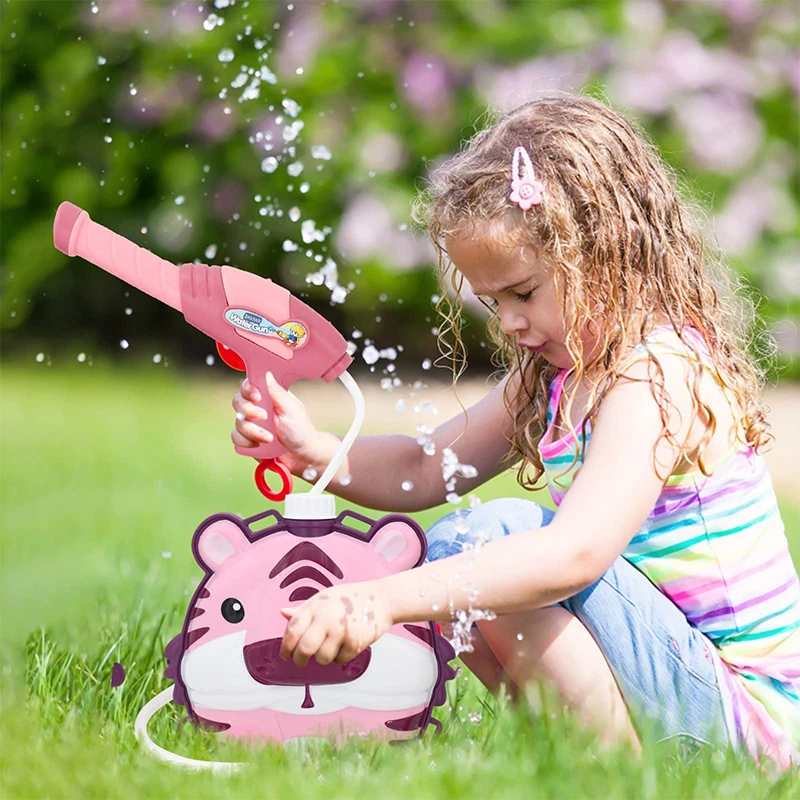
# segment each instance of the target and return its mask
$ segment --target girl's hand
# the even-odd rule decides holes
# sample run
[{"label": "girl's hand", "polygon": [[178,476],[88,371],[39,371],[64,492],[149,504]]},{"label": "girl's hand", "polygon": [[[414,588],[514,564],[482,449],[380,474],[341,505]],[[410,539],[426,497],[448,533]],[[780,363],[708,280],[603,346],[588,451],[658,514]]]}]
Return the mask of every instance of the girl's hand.
[{"label": "girl's hand", "polygon": [[[319,434],[312,421],[305,406],[296,396],[279,385],[270,372],[267,372],[267,385],[273,405],[274,428],[281,443],[287,448],[287,452],[280,456],[280,460],[286,464],[293,473],[299,468],[313,459],[313,444]],[[235,395],[232,404],[236,412],[235,429],[230,435],[234,445],[242,447],[254,447],[264,442],[273,442],[273,436],[269,431],[255,424],[256,420],[267,420],[267,412],[256,404],[262,400],[258,389],[245,379],[242,383],[240,392]]]},{"label": "girl's hand", "polygon": [[390,610],[388,598],[379,581],[370,581],[333,586],[324,590],[310,598],[298,607],[281,609],[281,613],[289,620],[282,642],[280,654],[286,660],[292,659],[299,667],[305,666],[313,655],[319,664],[328,664],[334,661],[341,664],[349,662],[383,635],[394,623]]}]

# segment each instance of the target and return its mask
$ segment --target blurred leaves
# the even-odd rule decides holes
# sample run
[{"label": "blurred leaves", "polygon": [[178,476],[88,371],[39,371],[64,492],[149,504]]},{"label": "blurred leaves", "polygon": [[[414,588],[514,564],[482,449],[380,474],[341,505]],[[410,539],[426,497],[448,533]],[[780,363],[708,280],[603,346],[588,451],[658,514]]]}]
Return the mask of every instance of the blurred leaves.
[{"label": "blurred leaves", "polygon": [[[145,340],[173,343],[186,364],[201,363],[211,347],[170,310],[52,248],[51,225],[57,205],[67,199],[88,210],[93,219],[170,260],[229,264],[277,279],[323,312],[347,336],[356,327],[380,347],[403,342],[403,358],[415,365],[435,352],[434,337],[419,333],[436,289],[431,247],[407,229],[411,198],[424,181],[427,162],[448,156],[482,123],[487,106],[509,108],[550,89],[588,89],[638,118],[693,191],[706,203],[723,247],[738,270],[766,297],[760,312],[779,332],[785,360],[798,352],[800,313],[798,121],[798,14],[795,4],[705,0],[607,0],[603,2],[508,0],[340,0],[294,2],[106,0],[6,0],[0,4],[2,148],[0,181],[3,353],[30,353],[58,320],[65,350],[75,336],[116,353],[119,339]],[[344,304],[330,304],[330,287],[307,286],[305,277],[333,258],[340,285],[353,288]],[[466,334],[474,363],[488,363],[477,325]],[[303,241],[302,221],[334,231],[322,241]],[[280,159],[277,170],[265,173],[260,164],[270,154]],[[300,104],[296,120],[281,104],[286,99]],[[318,144],[331,150],[330,160],[311,156]],[[299,176],[286,172],[297,161],[303,165]],[[287,127],[298,120],[304,127],[287,135]]]}]

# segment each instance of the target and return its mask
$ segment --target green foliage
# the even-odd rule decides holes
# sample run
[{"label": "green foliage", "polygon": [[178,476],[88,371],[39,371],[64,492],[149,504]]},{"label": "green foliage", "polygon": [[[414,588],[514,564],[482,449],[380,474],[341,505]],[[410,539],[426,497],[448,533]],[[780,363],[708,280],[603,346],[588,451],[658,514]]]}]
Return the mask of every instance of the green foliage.
[{"label": "green foliage", "polygon": [[[186,365],[200,363],[210,348],[173,313],[86,265],[71,261],[53,249],[49,230],[58,204],[67,199],[87,209],[95,220],[170,260],[227,263],[271,277],[305,294],[345,335],[357,327],[381,346],[404,344],[403,360],[414,365],[435,354],[434,338],[419,333],[435,284],[429,258],[420,254],[412,271],[398,270],[389,238],[373,253],[350,257],[331,238],[285,253],[283,240],[300,241],[299,225],[284,213],[297,204],[304,218],[337,231],[358,196],[374,196],[387,210],[394,227],[407,223],[410,201],[424,180],[428,162],[453,153],[507,89],[492,88],[499,75],[518,87],[588,89],[624,106],[620,85],[653,71],[656,88],[629,109],[651,132],[663,151],[718,217],[747,179],[757,179],[782,197],[781,206],[732,257],[735,267],[766,297],[761,311],[768,325],[784,326],[782,363],[787,367],[794,352],[800,301],[787,269],[796,264],[800,178],[796,155],[799,116],[790,76],[796,53],[797,19],[787,4],[716,4],[497,0],[330,2],[277,3],[240,0],[222,8],[190,2],[90,3],[73,0],[7,0],[2,3],[0,98],[3,119],[0,262],[3,268],[0,313],[4,355],[27,353],[44,331],[59,331],[58,347],[71,354],[79,339],[118,355],[121,338],[156,337],[163,347],[172,342]],[[754,124],[761,133],[755,153],[729,168],[715,167],[701,147],[702,137],[680,113],[686,102],[703,97],[742,104],[745,116],[730,134]],[[255,140],[256,128],[279,113],[286,97],[300,104],[305,125],[276,173],[263,173],[264,142]],[[344,306],[330,306],[327,290],[305,285],[305,275],[320,268],[313,256],[333,257],[340,265],[340,283],[356,285]],[[369,165],[366,153],[375,134],[392,136],[400,148],[397,164],[383,171]],[[278,83],[261,82],[257,99],[242,100],[243,87],[231,85],[243,67],[257,70],[264,65],[278,75]],[[403,294],[404,311],[388,329],[379,295]],[[430,108],[419,95],[431,90],[425,67],[442,76],[441,98]],[[314,144],[327,144],[334,156],[329,162],[308,155]],[[298,179],[286,175],[285,165],[296,158],[305,164]],[[472,361],[487,366],[489,349],[471,348]],[[668,96],[662,109],[646,105],[662,89]],[[202,23],[214,12],[225,22],[206,31]],[[224,47],[234,51],[233,61],[219,60]],[[757,216],[756,209],[743,212],[743,225]],[[670,44],[672,55],[648,60]],[[284,212],[281,217],[260,212],[267,207]],[[424,74],[409,78],[413,62]],[[134,304],[135,320],[122,312]],[[784,373],[797,379],[797,365]],[[673,51],[678,40],[690,49]]]}]

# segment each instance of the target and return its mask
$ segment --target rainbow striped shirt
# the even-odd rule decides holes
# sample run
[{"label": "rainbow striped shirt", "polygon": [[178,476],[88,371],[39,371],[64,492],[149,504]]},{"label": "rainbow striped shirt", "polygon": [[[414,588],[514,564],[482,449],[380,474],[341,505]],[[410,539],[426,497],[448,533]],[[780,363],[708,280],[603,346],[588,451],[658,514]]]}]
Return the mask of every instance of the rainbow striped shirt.
[{"label": "rainbow striped shirt", "polygon": [[[744,745],[760,764],[765,756],[783,769],[800,764],[800,584],[789,550],[771,479],[762,457],[750,446],[738,444],[710,468],[710,478],[698,473],[668,476],[656,504],[622,554],[679,607],[689,621],[715,644],[719,658],[715,659],[731,742],[737,747]],[[569,434],[552,443],[553,419],[568,371],[564,368],[551,382],[547,429],[538,447],[552,499],[558,506],[571,485],[582,461],[580,451],[574,468],[575,439]],[[677,353],[692,358],[672,329],[656,328],[646,339],[653,353]],[[708,351],[699,333],[687,329],[702,347],[704,365],[713,370]],[[632,360],[647,356],[641,344]],[[587,422],[585,436],[588,447],[592,425]],[[577,427],[578,445],[582,440],[581,426]]]}]

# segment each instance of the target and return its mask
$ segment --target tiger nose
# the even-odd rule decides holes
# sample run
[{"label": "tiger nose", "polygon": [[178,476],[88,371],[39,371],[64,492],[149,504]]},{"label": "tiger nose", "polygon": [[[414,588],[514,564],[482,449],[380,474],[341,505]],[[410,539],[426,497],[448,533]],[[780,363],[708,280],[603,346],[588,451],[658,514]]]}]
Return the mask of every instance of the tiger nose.
[{"label": "tiger nose", "polygon": [[322,665],[312,658],[305,667],[299,667],[291,660],[285,660],[280,656],[281,638],[274,638],[259,641],[244,647],[244,660],[249,673],[254,680],[266,685],[286,685],[290,686],[311,685],[326,685],[348,683],[360,677],[368,668],[371,658],[371,648],[368,648],[346,664],[333,663]]}]

